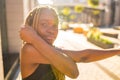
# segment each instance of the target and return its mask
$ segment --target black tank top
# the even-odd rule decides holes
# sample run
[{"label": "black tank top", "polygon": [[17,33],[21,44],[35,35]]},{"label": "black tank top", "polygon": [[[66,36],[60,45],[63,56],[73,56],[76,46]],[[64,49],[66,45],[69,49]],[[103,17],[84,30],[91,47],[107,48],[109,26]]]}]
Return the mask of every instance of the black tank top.
[{"label": "black tank top", "polygon": [[29,76],[21,80],[56,80],[56,78],[50,65],[51,64],[40,64],[36,70]]}]

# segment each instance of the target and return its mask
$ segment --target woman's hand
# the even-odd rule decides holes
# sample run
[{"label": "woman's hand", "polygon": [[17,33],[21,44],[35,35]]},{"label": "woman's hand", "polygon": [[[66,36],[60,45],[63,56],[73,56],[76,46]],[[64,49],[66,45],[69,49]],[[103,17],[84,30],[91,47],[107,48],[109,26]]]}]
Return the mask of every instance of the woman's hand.
[{"label": "woman's hand", "polygon": [[24,41],[28,43],[32,43],[33,39],[35,39],[35,37],[39,36],[37,34],[32,27],[23,25],[21,27],[20,34],[20,38]]}]

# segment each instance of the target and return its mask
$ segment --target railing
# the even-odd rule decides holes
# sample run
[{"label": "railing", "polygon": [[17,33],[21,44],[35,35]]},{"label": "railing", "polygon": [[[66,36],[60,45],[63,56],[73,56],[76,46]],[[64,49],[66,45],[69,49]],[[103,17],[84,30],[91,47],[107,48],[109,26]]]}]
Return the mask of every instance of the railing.
[{"label": "railing", "polygon": [[[104,25],[104,16],[105,12],[104,14],[104,9],[96,9],[98,8],[94,9],[96,8],[85,7],[84,11],[82,12],[80,18],[82,23],[93,23],[95,27],[99,27]],[[96,13],[95,14],[95,12],[96,12]]]}]

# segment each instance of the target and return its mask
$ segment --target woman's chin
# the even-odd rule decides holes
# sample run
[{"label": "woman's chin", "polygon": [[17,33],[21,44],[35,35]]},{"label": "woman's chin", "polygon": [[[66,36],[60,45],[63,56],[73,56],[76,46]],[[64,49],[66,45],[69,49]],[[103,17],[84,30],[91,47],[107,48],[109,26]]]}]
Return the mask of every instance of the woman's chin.
[{"label": "woman's chin", "polygon": [[48,44],[52,45],[53,43],[53,41],[47,41]]}]

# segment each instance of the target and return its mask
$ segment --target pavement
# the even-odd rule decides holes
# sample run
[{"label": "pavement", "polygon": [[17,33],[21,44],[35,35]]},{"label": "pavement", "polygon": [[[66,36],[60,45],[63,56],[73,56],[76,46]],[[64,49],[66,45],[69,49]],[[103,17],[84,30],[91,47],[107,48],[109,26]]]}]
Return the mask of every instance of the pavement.
[{"label": "pavement", "polygon": [[[120,57],[119,55],[115,55],[115,56],[102,60],[94,62],[88,63],[77,63],[77,64],[79,70],[79,74],[78,78],[74,79],[72,79],[66,76],[66,80],[120,80]],[[65,49],[76,50],[80,50],[88,48],[93,48],[100,49],[100,48],[92,44],[85,40],[87,39],[82,35],[75,34],[70,31],[71,32],[67,31],[68,32],[64,31],[60,31],[60,34],[58,34],[58,37],[56,41],[55,40],[55,45]],[[17,80],[21,80],[20,70],[19,69],[19,73],[17,78],[15,79]]]},{"label": "pavement", "polygon": [[78,67],[80,74],[77,79],[71,79],[66,76],[66,80],[120,80],[120,63],[119,65],[120,61],[120,57],[119,56],[115,56],[104,60],[99,61],[90,63],[80,63],[76,64],[78,65]]}]

